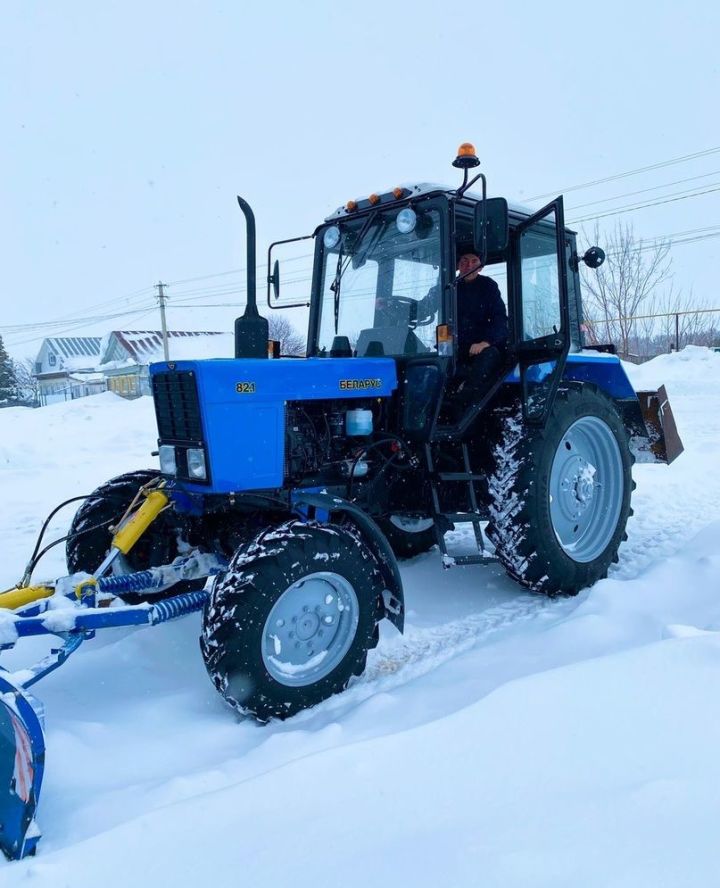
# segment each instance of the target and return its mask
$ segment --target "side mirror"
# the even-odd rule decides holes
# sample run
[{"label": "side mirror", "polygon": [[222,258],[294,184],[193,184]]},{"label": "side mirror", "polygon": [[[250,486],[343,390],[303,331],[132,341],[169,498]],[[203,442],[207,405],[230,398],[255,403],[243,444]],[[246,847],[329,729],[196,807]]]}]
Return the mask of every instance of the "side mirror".
[{"label": "side mirror", "polygon": [[[508,204],[505,198],[494,198],[479,202],[475,207],[474,224],[474,245],[476,250],[481,257],[486,258],[488,254],[503,252],[508,246],[509,238]],[[484,230],[483,227],[483,215],[484,217]]]},{"label": "side mirror", "polygon": [[[310,272],[308,260],[313,256],[307,253],[307,246],[305,242],[314,238],[315,234],[272,242],[268,249],[266,270],[267,302],[268,307],[274,310],[298,307],[309,307],[309,302],[307,296],[307,281]],[[293,269],[301,269],[308,272],[308,277],[303,274],[296,275],[292,274],[284,283],[282,299],[280,297],[280,281],[279,260],[274,258],[276,248],[283,262],[300,262],[302,265],[293,265]]]},{"label": "side mirror", "polygon": [[279,261],[275,260],[273,267],[273,273],[268,278],[268,283],[272,284],[275,301],[279,299],[280,287],[279,265]]},{"label": "side mirror", "polygon": [[599,246],[593,246],[588,249],[583,256],[582,260],[589,268],[596,269],[600,267],[604,262],[606,258],[605,252]]}]

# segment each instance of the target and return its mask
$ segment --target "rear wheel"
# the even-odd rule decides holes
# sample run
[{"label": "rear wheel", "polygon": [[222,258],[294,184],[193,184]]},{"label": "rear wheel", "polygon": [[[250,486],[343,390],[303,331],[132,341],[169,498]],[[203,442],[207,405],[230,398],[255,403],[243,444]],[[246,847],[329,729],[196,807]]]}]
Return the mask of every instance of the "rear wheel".
[{"label": "rear wheel", "polygon": [[[74,517],[66,547],[66,560],[69,573],[82,572],[93,573],[109,551],[112,539],[110,528],[119,521],[141,487],[158,476],[158,471],[140,470],[115,477],[96,489],[80,508]],[[179,554],[177,537],[178,529],[173,521],[173,512],[162,512],[126,556],[117,562],[128,571],[137,571],[169,563]],[[171,589],[165,590],[162,594],[167,595],[181,590],[177,584]]]},{"label": "rear wheel", "polygon": [[616,562],[619,545],[625,538],[625,526],[631,511],[632,461],[625,429],[612,401],[592,386],[560,389],[545,429],[525,427],[519,410],[506,418],[501,438],[495,453],[495,471],[489,482],[491,520],[487,532],[501,563],[512,577],[529,588],[550,595],[559,593],[574,594],[605,576],[611,563]]},{"label": "rear wheel", "polygon": [[201,648],[208,672],[215,686],[231,706],[262,721],[287,718],[343,690],[353,676],[364,671],[368,650],[377,643],[377,624],[382,614],[382,582],[374,556],[362,540],[348,529],[333,525],[314,525],[293,521],[265,532],[236,552],[227,571],[216,578],[203,619]]},{"label": "rear wheel", "polygon": [[433,518],[410,518],[400,515],[392,515],[386,518],[378,519],[377,523],[388,540],[397,558],[401,559],[414,557],[430,550],[437,542]]}]

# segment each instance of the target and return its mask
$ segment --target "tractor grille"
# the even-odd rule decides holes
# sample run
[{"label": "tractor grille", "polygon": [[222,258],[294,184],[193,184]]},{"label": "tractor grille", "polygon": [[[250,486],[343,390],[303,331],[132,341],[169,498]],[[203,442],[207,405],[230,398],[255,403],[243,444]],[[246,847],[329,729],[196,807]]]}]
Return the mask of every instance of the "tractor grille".
[{"label": "tractor grille", "polygon": [[202,428],[196,379],[194,374],[189,371],[158,373],[153,376],[153,392],[159,435],[162,441],[202,442]]}]

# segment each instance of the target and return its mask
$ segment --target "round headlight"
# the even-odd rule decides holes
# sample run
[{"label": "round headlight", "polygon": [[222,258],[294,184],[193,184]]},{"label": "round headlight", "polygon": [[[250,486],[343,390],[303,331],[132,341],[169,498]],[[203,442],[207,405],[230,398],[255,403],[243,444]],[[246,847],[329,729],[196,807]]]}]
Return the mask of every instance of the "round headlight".
[{"label": "round headlight", "polygon": [[326,249],[332,249],[340,242],[340,230],[338,226],[333,226],[326,229],[323,236],[323,242]]},{"label": "round headlight", "polygon": [[406,207],[399,212],[396,219],[396,225],[399,232],[403,234],[410,233],[415,229],[417,222],[417,216],[414,210],[408,207]]}]

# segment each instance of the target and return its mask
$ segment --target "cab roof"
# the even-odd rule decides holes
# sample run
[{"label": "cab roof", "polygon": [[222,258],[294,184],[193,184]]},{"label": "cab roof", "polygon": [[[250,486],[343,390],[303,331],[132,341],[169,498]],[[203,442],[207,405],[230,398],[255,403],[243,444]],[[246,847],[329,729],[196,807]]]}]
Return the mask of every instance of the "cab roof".
[{"label": "cab roof", "polygon": [[[399,186],[404,192],[401,198],[396,198],[392,189],[377,193],[380,199],[374,206],[379,208],[425,195],[436,193],[453,194],[458,189],[444,184],[422,182],[424,183],[405,183]],[[345,205],[339,207],[331,214],[324,219],[326,223],[350,217],[372,207],[368,197],[355,199],[357,208],[350,212]],[[528,217],[537,210],[520,204],[508,202],[508,209],[513,216]],[[463,200],[476,201],[481,200],[482,196],[479,192],[469,191],[463,196]]]}]

